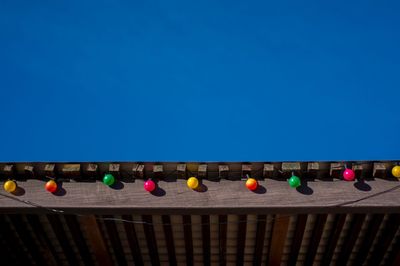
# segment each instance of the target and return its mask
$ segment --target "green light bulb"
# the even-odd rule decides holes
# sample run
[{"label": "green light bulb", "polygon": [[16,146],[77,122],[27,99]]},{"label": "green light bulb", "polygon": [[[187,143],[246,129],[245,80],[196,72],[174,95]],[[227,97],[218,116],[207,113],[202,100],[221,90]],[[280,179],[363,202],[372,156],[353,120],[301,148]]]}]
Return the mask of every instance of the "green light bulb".
[{"label": "green light bulb", "polygon": [[288,182],[290,186],[290,187],[295,188],[299,186],[300,186],[301,183],[300,178],[294,175],[288,180]]},{"label": "green light bulb", "polygon": [[114,184],[115,180],[114,176],[111,174],[105,174],[104,179],[103,177],[103,182],[105,185],[112,186],[110,185]]}]

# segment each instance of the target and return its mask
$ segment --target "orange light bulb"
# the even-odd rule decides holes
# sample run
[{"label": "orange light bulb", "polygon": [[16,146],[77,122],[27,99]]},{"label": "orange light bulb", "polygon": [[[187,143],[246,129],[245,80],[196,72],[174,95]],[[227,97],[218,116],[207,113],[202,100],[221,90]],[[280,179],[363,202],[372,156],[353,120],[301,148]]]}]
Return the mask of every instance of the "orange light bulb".
[{"label": "orange light bulb", "polygon": [[249,190],[253,191],[257,189],[258,185],[258,183],[256,179],[252,178],[248,178],[246,182],[246,186]]},{"label": "orange light bulb", "polygon": [[53,193],[57,191],[57,183],[53,180],[49,180],[45,185],[45,189],[49,192]]}]

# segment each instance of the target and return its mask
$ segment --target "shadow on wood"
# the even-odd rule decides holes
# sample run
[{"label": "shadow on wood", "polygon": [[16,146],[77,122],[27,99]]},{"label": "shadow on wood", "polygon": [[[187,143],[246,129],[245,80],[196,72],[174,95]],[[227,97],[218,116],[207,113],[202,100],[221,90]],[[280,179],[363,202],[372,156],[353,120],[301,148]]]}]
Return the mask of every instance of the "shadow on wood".
[{"label": "shadow on wood", "polygon": [[363,179],[359,179],[361,180],[357,180],[354,184],[354,187],[361,191],[371,191],[372,189],[370,185],[366,183],[365,182]]},{"label": "shadow on wood", "polygon": [[202,183],[201,183],[199,187],[196,189],[194,190],[201,193],[206,192],[208,191],[208,187]]},{"label": "shadow on wood", "polygon": [[153,195],[159,197],[165,196],[166,195],[166,191],[165,190],[161,188],[157,185],[156,189],[150,193]]},{"label": "shadow on wood", "polygon": [[112,185],[109,187],[115,190],[120,190],[124,188],[124,185],[121,181],[117,180],[116,180],[113,185]]},{"label": "shadow on wood", "polygon": [[305,178],[303,181],[302,179],[301,185],[295,189],[300,193],[306,195],[312,195],[314,193],[313,189],[308,186],[308,182]]},{"label": "shadow on wood", "polygon": [[256,190],[253,190],[254,193],[259,194],[264,194],[268,191],[267,190],[264,186],[260,185],[259,184]]},{"label": "shadow on wood", "polygon": [[25,193],[25,189],[24,189],[21,187],[17,186],[16,190],[12,193],[14,196],[23,196]]},{"label": "shadow on wood", "polygon": [[57,190],[53,193],[52,194],[56,196],[63,196],[67,194],[66,190],[62,187],[62,182],[59,182],[58,185]]}]

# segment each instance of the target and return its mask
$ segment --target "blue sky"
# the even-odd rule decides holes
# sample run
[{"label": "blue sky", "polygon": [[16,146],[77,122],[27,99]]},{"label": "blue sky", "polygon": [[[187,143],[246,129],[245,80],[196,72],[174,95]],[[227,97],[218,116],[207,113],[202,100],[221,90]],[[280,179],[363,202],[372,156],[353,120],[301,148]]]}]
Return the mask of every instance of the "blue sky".
[{"label": "blue sky", "polygon": [[0,112],[2,116],[0,161],[248,161],[375,160],[400,159],[400,108],[400,7],[398,1],[275,1],[116,1],[16,1],[0,2]]}]

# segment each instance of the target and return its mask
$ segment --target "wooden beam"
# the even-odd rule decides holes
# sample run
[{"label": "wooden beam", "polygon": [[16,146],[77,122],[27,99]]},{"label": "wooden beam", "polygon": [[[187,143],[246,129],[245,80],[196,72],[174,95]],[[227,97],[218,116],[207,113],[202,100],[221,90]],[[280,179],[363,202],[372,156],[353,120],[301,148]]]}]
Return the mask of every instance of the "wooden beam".
[{"label": "wooden beam", "polygon": [[12,225],[8,222],[5,215],[0,215],[0,234],[1,240],[6,241],[3,243],[4,247],[8,249],[3,252],[7,255],[4,257],[6,261],[4,262],[6,265],[8,258],[10,261],[9,265],[28,265],[33,264],[27,252],[24,251],[24,247],[20,245],[16,234],[17,232],[12,229]]},{"label": "wooden beam", "polygon": [[51,227],[55,234],[61,247],[62,248],[67,260],[70,265],[77,265],[78,261],[74,252],[68,240],[67,235],[61,223],[60,216],[54,214],[46,215]]},{"label": "wooden beam", "polygon": [[160,265],[159,257],[158,252],[156,240],[152,223],[152,216],[150,215],[142,215],[143,220],[144,222],[143,226],[146,238],[146,240],[149,252],[151,263],[156,266]]},{"label": "wooden beam", "polygon": [[192,231],[191,216],[189,215],[183,215],[182,218],[184,233],[185,250],[186,258],[186,265],[193,265],[193,244]]},{"label": "wooden beam", "polygon": [[305,260],[305,265],[312,265],[318,248],[319,244],[327,218],[327,214],[318,214],[317,217],[312,233]]},{"label": "wooden beam", "polygon": [[168,254],[168,259],[170,264],[172,265],[176,265],[177,263],[175,251],[175,247],[173,233],[171,222],[171,219],[169,215],[162,215],[162,220],[164,232],[165,240],[167,248]]},{"label": "wooden beam", "polygon": [[21,215],[9,215],[9,218],[11,222],[23,243],[26,245],[27,249],[35,263],[38,265],[47,265],[47,264],[39,249],[39,248],[35,243],[34,239],[31,233],[26,225],[23,221]]},{"label": "wooden beam", "polygon": [[366,216],[365,214],[355,214],[348,230],[352,233],[350,233],[346,235],[345,239],[338,257],[336,261],[337,265],[344,265],[349,259],[360,232]]},{"label": "wooden beam", "polygon": [[225,266],[226,264],[226,260],[227,240],[227,215],[219,215],[218,219],[219,221],[219,265],[221,266]]},{"label": "wooden beam", "polygon": [[240,266],[244,264],[244,250],[246,237],[247,217],[246,215],[239,215],[238,220],[237,242],[236,257],[236,266]]},{"label": "wooden beam", "polygon": [[82,225],[87,237],[91,247],[95,255],[97,262],[100,266],[104,266],[113,265],[110,255],[107,249],[103,238],[100,232],[95,216],[83,216],[78,218]]},{"label": "wooden beam", "polygon": [[264,242],[266,227],[266,220],[267,216],[265,215],[258,215],[257,218],[256,239],[254,251],[253,265],[261,265],[262,263],[262,255],[264,246]]},{"label": "wooden beam", "polygon": [[257,214],[261,212],[265,214],[272,213],[321,213],[326,212],[335,213],[358,212],[373,213],[396,212],[400,207],[400,197],[396,197],[400,190],[400,181],[377,179],[365,182],[373,189],[369,191],[361,191],[355,187],[353,182],[346,182],[341,180],[325,181],[308,181],[308,185],[314,192],[308,196],[290,188],[285,180],[259,180],[259,184],[267,189],[265,194],[254,193],[245,188],[243,181],[235,181],[221,180],[217,182],[202,180],[207,191],[201,193],[187,188],[185,180],[179,179],[173,182],[160,181],[157,185],[165,191],[165,195],[154,195],[143,190],[143,180],[137,180],[133,183],[125,183],[122,189],[116,189],[106,186],[100,182],[93,183],[79,182],[66,182],[62,184],[65,193],[59,196],[46,192],[43,187],[45,181],[37,180],[19,181],[18,186],[25,191],[25,194],[17,196],[10,194],[0,193],[0,212],[7,213],[19,213],[23,212],[36,213],[49,213],[49,209],[60,209],[68,213],[130,214],[133,210],[145,214],[186,214],[189,209],[191,214]]},{"label": "wooden beam", "polygon": [[202,238],[203,258],[203,264],[206,265],[210,265],[211,263],[210,257],[211,253],[211,249],[210,230],[210,216],[208,215],[202,215],[201,218]]},{"label": "wooden beam", "polygon": [[39,218],[38,215],[32,215],[30,214],[26,216],[26,219],[30,226],[32,230],[32,232],[38,240],[38,242],[41,244],[39,245],[44,252],[46,260],[49,264],[57,264],[56,257],[57,259],[57,253],[54,247],[54,245],[51,241],[43,227]]},{"label": "wooden beam", "polygon": [[398,235],[396,239],[394,241],[391,252],[390,252],[386,262],[386,265],[391,265],[395,266],[400,265],[400,235]]},{"label": "wooden beam", "polygon": [[300,214],[299,216],[298,214],[295,230],[291,247],[290,253],[287,264],[292,266],[296,265],[299,252],[303,238],[304,233],[308,216],[305,214]]},{"label": "wooden beam", "polygon": [[400,213],[395,213],[397,214],[389,214],[389,217],[387,221],[386,220],[386,225],[381,235],[378,237],[376,246],[372,253],[370,258],[367,263],[367,265],[379,265],[379,264],[382,260],[390,244],[394,237],[396,232],[398,229],[400,225]]},{"label": "wooden beam", "polygon": [[361,243],[361,245],[354,260],[354,265],[363,265],[364,262],[368,255],[368,251],[369,251],[378,232],[380,226],[385,215],[381,214],[376,214],[374,215],[373,215],[368,225],[366,232],[368,232],[365,236],[365,237]]},{"label": "wooden beam", "polygon": [[122,219],[129,221],[124,223],[124,227],[127,238],[129,245],[133,258],[135,265],[143,265],[143,260],[142,258],[140,246],[137,237],[136,231],[134,226],[132,222],[133,220],[131,215],[124,215],[123,214]]},{"label": "wooden beam", "polygon": [[337,216],[336,214],[333,224],[333,229],[330,234],[327,242],[327,246],[323,256],[321,260],[321,265],[329,265],[331,261],[333,254],[338,242],[341,233],[346,219],[346,214],[338,214]]},{"label": "wooden beam", "polygon": [[104,220],[103,221],[111,246],[109,248],[113,250],[115,256],[116,262],[117,260],[118,265],[127,265],[127,263],[125,259],[125,254],[124,254],[120,239],[118,234],[117,227],[114,221],[112,220],[108,220],[106,219],[110,219],[114,218],[110,215],[105,215],[102,217],[107,220]]},{"label": "wooden beam", "polygon": [[273,224],[272,234],[269,253],[268,254],[268,265],[280,265],[283,252],[284,245],[286,240],[288,227],[290,219],[290,217],[288,216],[280,215],[276,215]]},{"label": "wooden beam", "polygon": [[72,215],[65,215],[64,217],[67,225],[71,233],[72,238],[85,265],[94,265],[93,260],[93,258],[91,257],[89,249],[83,236],[82,233],[79,223],[76,216]]}]

